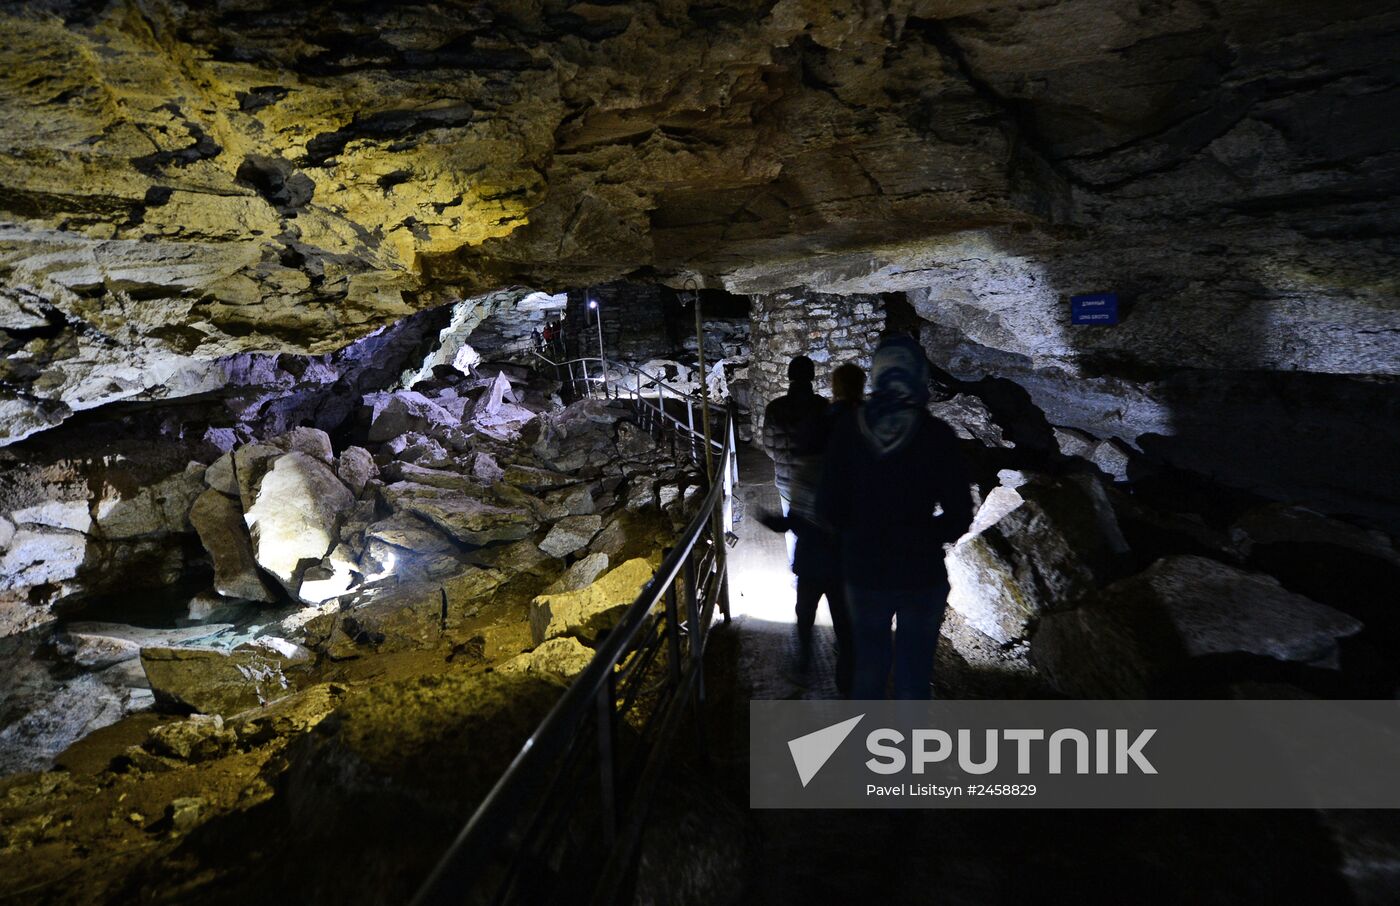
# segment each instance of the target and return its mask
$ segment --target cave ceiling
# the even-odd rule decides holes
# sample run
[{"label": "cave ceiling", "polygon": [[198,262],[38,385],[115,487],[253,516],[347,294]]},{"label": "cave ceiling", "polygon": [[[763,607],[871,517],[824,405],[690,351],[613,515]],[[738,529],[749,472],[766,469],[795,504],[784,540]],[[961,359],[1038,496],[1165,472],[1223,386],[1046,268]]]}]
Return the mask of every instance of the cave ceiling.
[{"label": "cave ceiling", "polygon": [[1108,0],[650,3],[488,2],[466,3],[140,2],[0,4],[0,315],[6,347],[0,409],[10,441],[106,401],[193,392],[209,384],[204,364],[243,350],[325,352],[428,305],[516,285],[552,289],[626,277],[758,291],[801,285],[839,292],[927,289],[945,260],[1109,247],[1133,259],[1208,249],[1289,249],[1271,268],[1298,283],[1326,277],[1372,308],[1393,306],[1394,197],[1400,174],[1394,131],[1400,11],[1369,2]]}]

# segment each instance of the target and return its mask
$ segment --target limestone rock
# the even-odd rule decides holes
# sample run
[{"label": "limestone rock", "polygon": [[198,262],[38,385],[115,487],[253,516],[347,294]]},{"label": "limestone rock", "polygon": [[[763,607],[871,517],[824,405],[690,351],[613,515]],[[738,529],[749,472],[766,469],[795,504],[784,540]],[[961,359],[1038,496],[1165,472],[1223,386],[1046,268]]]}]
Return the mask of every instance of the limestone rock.
[{"label": "limestone rock", "polygon": [[1010,447],[1015,445],[1005,437],[1003,430],[981,399],[969,393],[958,393],[945,400],[933,401],[928,404],[929,413],[952,427],[961,439],[976,440],[989,447]]},{"label": "limestone rock", "polygon": [[245,514],[258,564],[279,580],[293,596],[297,593],[304,570],[325,556],[337,539],[337,517],[354,503],[354,498],[325,463],[301,451],[280,455],[260,483],[255,503]]},{"label": "limestone rock", "polygon": [[593,490],[588,484],[581,484],[546,494],[544,498],[546,505],[559,505],[567,515],[592,515],[596,509]]},{"label": "limestone rock", "polygon": [[451,458],[443,444],[436,439],[419,433],[410,432],[395,437],[384,445],[384,449],[402,462],[416,463],[432,467],[451,462]]},{"label": "limestone rock", "polygon": [[571,566],[562,576],[546,589],[546,594],[559,594],[579,590],[592,584],[602,572],[608,568],[609,556],[605,553],[591,553]]},{"label": "limestone rock", "polygon": [[233,450],[233,466],[237,474],[238,493],[245,512],[251,508],[257,496],[257,492],[264,475],[278,457],[285,453],[297,452],[328,466],[333,463],[333,454],[328,435],[319,429],[300,427],[264,441],[244,445]]},{"label": "limestone rock", "polygon": [[1400,639],[1400,550],[1393,539],[1381,532],[1365,529],[1301,507],[1271,504],[1245,512],[1228,530],[1247,565],[1277,578],[1287,588],[1363,620],[1368,634],[1381,651],[1388,652]]},{"label": "limestone rock", "polygon": [[1163,558],[1141,574],[1110,585],[1080,608],[1043,615],[1031,641],[1031,660],[1062,693],[1087,698],[1146,698],[1190,669],[1190,660],[1217,655],[1246,654],[1317,667],[1337,667],[1338,641],[1360,631],[1363,624],[1348,615],[1285,590],[1274,579],[1194,555]]},{"label": "limestone rock", "polygon": [[635,599],[643,586],[651,579],[655,565],[650,559],[634,558],[623,563],[584,588],[567,593],[539,596],[532,601],[530,613],[531,630],[536,643],[566,635],[593,642],[614,625],[621,614]]},{"label": "limestone rock", "polygon": [[546,536],[540,543],[540,549],[551,556],[562,557],[586,547],[602,527],[602,516],[596,515],[569,516],[555,522]]},{"label": "limestone rock", "polygon": [[411,433],[426,434],[432,427],[454,427],[459,421],[440,406],[422,394],[415,391],[401,391],[368,394],[364,400],[370,411],[370,424],[368,438],[371,442],[382,442]]},{"label": "limestone rock", "polygon": [[214,587],[221,595],[269,603],[277,599],[264,582],[253,552],[252,543],[239,504],[219,491],[210,488],[197,498],[190,512],[190,520],[199,534],[200,539],[213,560],[215,570]]},{"label": "limestone rock", "polygon": [[1062,455],[1087,459],[1092,457],[1098,442],[1094,437],[1086,432],[1063,426],[1055,426],[1052,430],[1055,441]]},{"label": "limestone rock", "polygon": [[[210,714],[196,713],[185,719],[159,725],[151,730],[143,747],[158,755],[177,759],[189,763],[195,763],[218,757],[230,750],[236,744],[236,736],[232,729],[226,727],[222,716],[216,713]],[[175,800],[181,803],[188,800]]]},{"label": "limestone rock", "polygon": [[1054,479],[1038,478],[1014,490],[999,487],[989,494],[968,532],[952,548],[945,559],[950,585],[949,604],[974,628],[1003,644],[1026,636],[1028,626],[1044,611],[1067,607],[1115,575],[1127,547],[1103,487],[1088,475]]},{"label": "limestone rock", "polygon": [[368,481],[377,476],[379,471],[370,452],[359,446],[351,446],[340,453],[336,462],[336,474],[357,498],[363,491]]},{"label": "limestone rock", "polygon": [[1115,481],[1127,481],[1130,477],[1129,469],[1135,453],[1116,438],[1109,438],[1096,445],[1089,457],[1090,461]]},{"label": "limestone rock", "polygon": [[75,500],[46,500],[40,503],[16,509],[10,512],[9,520],[18,526],[43,527],[59,529],[81,533],[88,533],[92,527],[92,517],[87,500]]},{"label": "limestone rock", "polygon": [[75,577],[85,561],[89,543],[88,536],[70,531],[19,527],[13,534],[0,562],[0,590],[21,589],[42,584],[57,583]]},{"label": "limestone rock", "polygon": [[135,538],[166,533],[181,533],[189,530],[190,524],[187,517],[196,498],[204,491],[203,468],[194,463],[186,471],[168,476],[154,484],[124,494],[107,486],[92,506],[94,520],[93,533],[106,540]]},{"label": "limestone rock", "polygon": [[[47,770],[60,752],[87,734],[113,723],[134,709],[130,691],[112,687],[96,674],[83,674],[57,687],[37,701],[29,702],[27,710],[0,730],[0,775],[21,771]],[[20,690],[7,688],[7,705],[16,706]]]},{"label": "limestone rock", "polygon": [[239,485],[234,470],[234,462],[233,451],[225,453],[208,466],[204,474],[204,479],[206,486],[232,497],[238,497],[240,493]]},{"label": "limestone rock", "polygon": [[385,494],[395,509],[412,513],[426,520],[460,541],[477,546],[500,541],[518,540],[533,532],[535,521],[533,512],[525,508],[500,506],[479,498],[410,482],[404,482],[388,486]]},{"label": "limestone rock", "polygon": [[141,652],[141,661],[157,701],[190,708],[199,713],[229,716],[282,697],[291,691],[292,685],[285,673],[286,660],[278,655],[253,651],[222,651],[186,648],[144,648]]},{"label": "limestone rock", "polygon": [[546,640],[530,651],[518,655],[495,668],[498,673],[523,673],[550,674],[569,680],[587,668],[595,652],[573,637],[560,637]]}]

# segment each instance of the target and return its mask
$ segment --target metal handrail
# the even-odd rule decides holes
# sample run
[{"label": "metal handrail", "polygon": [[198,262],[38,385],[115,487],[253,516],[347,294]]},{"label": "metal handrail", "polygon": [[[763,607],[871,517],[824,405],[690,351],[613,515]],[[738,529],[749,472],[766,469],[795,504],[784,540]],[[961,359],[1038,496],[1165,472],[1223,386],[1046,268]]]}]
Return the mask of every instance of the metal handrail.
[{"label": "metal handrail", "polygon": [[[450,846],[413,900],[414,904],[460,903],[489,876],[488,868],[511,855],[511,829],[522,822],[522,814],[542,778],[562,776],[571,757],[582,758],[575,744],[594,721],[601,797],[600,810],[606,857],[601,860],[594,892],[595,902],[608,902],[627,881],[648,801],[640,790],[657,778],[661,754],[680,721],[687,700],[694,704],[697,736],[704,750],[698,710],[704,699],[703,652],[716,606],[729,621],[725,548],[732,517],[732,496],[737,467],[732,409],[725,409],[720,459],[702,504],[659,567],[597,649],[587,668],[580,673],[538,726]],[[643,759],[631,797],[618,787],[619,775],[614,737],[624,714],[617,712],[618,666],[629,653],[637,653],[630,666],[642,671],[658,660],[663,643],[667,652],[666,699],[651,716],[659,726],[657,738]],[[514,859],[524,859],[531,851],[529,836],[547,825],[548,791],[533,811],[524,815],[525,837],[514,841]],[[508,870],[503,885],[484,901],[510,903],[515,876]],[[660,630],[651,615],[664,598],[665,624]],[[687,624],[681,626],[678,578],[686,601]],[[678,435],[688,428],[673,418],[670,426]],[[681,639],[683,627],[689,643],[684,654]],[[691,459],[697,459],[692,435]],[[567,821],[569,815],[548,816]]]},{"label": "metal handrail", "polygon": [[[644,371],[639,367],[626,362],[604,360],[599,356],[581,356],[570,359],[555,361],[536,350],[531,350],[532,355],[556,370],[556,374],[560,374],[559,369],[578,364],[599,363],[600,369],[598,377],[570,377],[573,382],[598,383],[606,385],[607,375],[601,366],[618,367],[631,372],[647,380],[651,385],[668,390],[679,398],[693,395],[671,385],[659,378]],[[704,380],[703,374],[700,380]]]}]

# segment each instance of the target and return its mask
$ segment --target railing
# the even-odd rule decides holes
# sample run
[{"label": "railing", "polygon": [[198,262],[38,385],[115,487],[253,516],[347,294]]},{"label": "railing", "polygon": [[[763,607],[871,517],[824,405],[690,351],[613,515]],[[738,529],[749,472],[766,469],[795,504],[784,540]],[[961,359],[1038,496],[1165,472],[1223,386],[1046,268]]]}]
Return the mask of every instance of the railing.
[{"label": "railing", "polygon": [[[632,399],[639,424],[654,435],[672,435],[676,452],[686,449],[692,462],[700,463],[706,437],[695,428],[697,407],[710,412],[712,473],[706,474],[708,490],[699,508],[653,576],[598,647],[593,658],[528,739],[415,896],[414,904],[593,902],[604,905],[627,900],[636,867],[637,851],[653,788],[664,767],[666,754],[684,721],[692,725],[696,753],[705,758],[703,725],[705,643],[717,608],[728,622],[726,539],[732,524],[731,500],[737,469],[732,412],[667,388],[659,390],[654,404],[639,381]],[[687,401],[686,422],[677,415],[682,397]]]}]

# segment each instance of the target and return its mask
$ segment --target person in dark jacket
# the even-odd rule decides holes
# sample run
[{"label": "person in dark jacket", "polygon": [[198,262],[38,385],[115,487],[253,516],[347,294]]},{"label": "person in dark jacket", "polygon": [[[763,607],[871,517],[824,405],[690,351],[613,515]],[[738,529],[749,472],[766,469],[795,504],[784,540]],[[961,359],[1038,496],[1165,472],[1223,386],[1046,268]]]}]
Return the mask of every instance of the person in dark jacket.
[{"label": "person in dark jacket", "polygon": [[799,645],[799,670],[805,671],[810,665],[815,618],[822,598],[826,597],[831,616],[836,643],[835,684],[842,697],[850,697],[853,676],[854,644],[840,561],[838,541],[831,528],[817,512],[817,498],[823,476],[824,457],[831,431],[841,422],[854,418],[863,397],[865,373],[858,365],[848,363],[833,371],[832,386],[835,400],[824,417],[808,424],[800,434],[796,463],[790,486],[791,508],[788,516],[760,512],[760,522],[774,531],[792,532],[797,536],[792,568],[797,577],[796,616]]},{"label": "person in dark jacket", "polygon": [[[805,356],[796,356],[788,364],[789,392],[771,402],[765,407],[762,437],[763,448],[774,463],[775,479],[784,518],[790,514],[792,503],[792,483],[806,435],[819,430],[827,415],[828,401],[814,391],[815,367],[811,359]],[[787,536],[789,563],[795,558],[795,535],[790,531]]]},{"label": "person in dark jacket", "polygon": [[[956,541],[972,523],[971,489],[952,428],[927,414],[928,372],[923,350],[909,337],[897,337],[884,341],[874,355],[871,396],[855,416],[836,427],[827,452],[818,510],[838,535],[855,642],[854,699],[883,699],[893,663],[893,685],[896,698],[928,699],[934,653],[948,592],[942,545]],[[892,657],[889,628],[898,620]]]}]

